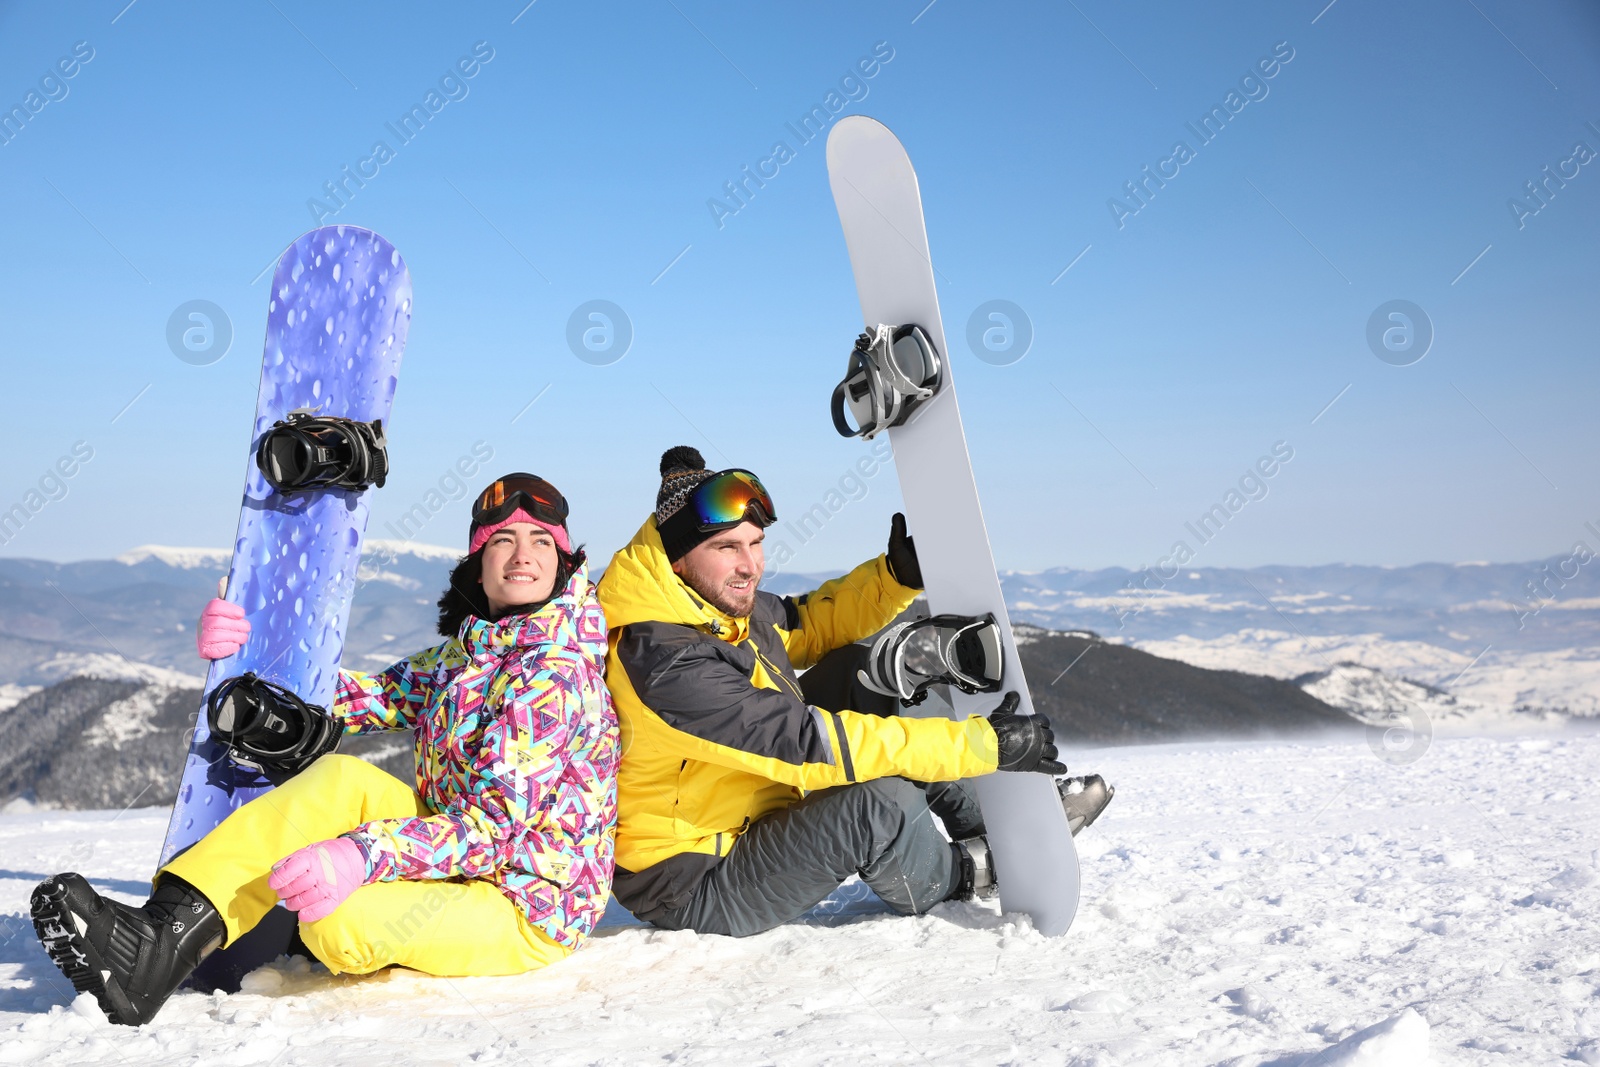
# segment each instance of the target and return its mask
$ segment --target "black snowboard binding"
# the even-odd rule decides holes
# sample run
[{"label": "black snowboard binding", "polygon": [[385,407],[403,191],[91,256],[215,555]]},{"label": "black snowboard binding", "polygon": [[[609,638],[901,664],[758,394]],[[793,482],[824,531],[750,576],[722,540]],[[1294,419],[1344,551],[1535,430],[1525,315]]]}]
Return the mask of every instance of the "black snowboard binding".
[{"label": "black snowboard binding", "polygon": [[858,672],[858,680],[871,691],[897,698],[908,708],[922,703],[930,686],[947,683],[966,693],[995,692],[1001,688],[1004,671],[1004,653],[998,625],[994,615],[970,616],[947,614],[903,622],[888,628],[875,640],[867,657],[867,666]]},{"label": "black snowboard binding", "polygon": [[265,432],[257,448],[257,463],[268,483],[281,492],[334,488],[357,490],[383,486],[389,469],[382,419],[367,423],[339,417],[314,414],[310,409],[297,409]]},{"label": "black snowboard binding", "polygon": [[201,893],[180,880],[165,874],[145,906],[137,908],[99,896],[79,873],[59,874],[37,885],[30,900],[34,929],[46,952],[78,992],[92,993],[111,1022],[135,1027],[149,1021],[198,964],[226,938],[226,928],[220,913]]},{"label": "black snowboard binding", "polygon": [[[905,424],[918,407],[935,396],[945,380],[943,359],[926,333],[920,326],[910,324],[897,326],[879,325],[859,336],[848,360],[846,376],[835,389],[830,402],[835,429],[844,437],[859,437],[869,440],[883,430]],[[846,408],[857,424],[853,429],[846,417]]]},{"label": "black snowboard binding", "polygon": [[338,746],[343,728],[320,706],[307,704],[291,691],[248,672],[220,683],[208,698],[208,725],[213,736],[227,746],[235,763],[258,771],[275,785],[280,785]]}]

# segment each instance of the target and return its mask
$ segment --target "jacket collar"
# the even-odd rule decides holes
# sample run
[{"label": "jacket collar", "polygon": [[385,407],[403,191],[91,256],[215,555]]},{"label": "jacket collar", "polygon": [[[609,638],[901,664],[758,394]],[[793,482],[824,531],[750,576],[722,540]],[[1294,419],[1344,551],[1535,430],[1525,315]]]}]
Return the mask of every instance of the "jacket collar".
[{"label": "jacket collar", "polygon": [[586,563],[575,571],[562,591],[533,612],[488,620],[471,614],[464,620],[458,633],[458,641],[470,659],[479,666],[490,666],[517,651],[540,645],[555,645],[576,651],[597,666],[603,662],[606,650],[604,624],[595,625],[599,615],[594,586],[589,582]]},{"label": "jacket collar", "polygon": [[615,554],[599,583],[599,594],[609,625],[618,629],[631,623],[651,621],[691,626],[733,643],[740,643],[749,635],[749,618],[730,616],[709,603],[679,578],[668,561],[653,514],[639,530],[629,544]]}]

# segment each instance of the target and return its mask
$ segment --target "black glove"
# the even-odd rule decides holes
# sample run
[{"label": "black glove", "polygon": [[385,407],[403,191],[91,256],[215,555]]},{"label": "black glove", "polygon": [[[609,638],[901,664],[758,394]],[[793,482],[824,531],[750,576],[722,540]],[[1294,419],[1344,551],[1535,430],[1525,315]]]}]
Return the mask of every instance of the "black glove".
[{"label": "black glove", "polygon": [[898,512],[893,515],[887,551],[887,562],[892,577],[903,586],[919,590],[925,587],[913,540],[907,533],[905,516]]},{"label": "black glove", "polygon": [[1059,775],[1066,773],[1067,767],[1058,760],[1058,752],[1053,742],[1053,733],[1047,719],[1041,715],[1017,715],[1015,710],[1019,702],[1018,693],[1008,692],[1002,702],[989,717],[989,722],[995,733],[998,745],[998,769],[1003,771],[1032,772]]}]

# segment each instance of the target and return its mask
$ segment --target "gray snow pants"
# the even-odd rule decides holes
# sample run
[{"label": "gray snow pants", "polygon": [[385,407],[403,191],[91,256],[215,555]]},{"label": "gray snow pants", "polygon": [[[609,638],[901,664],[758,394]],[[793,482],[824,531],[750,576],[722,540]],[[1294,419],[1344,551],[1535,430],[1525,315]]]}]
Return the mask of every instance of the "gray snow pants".
[{"label": "gray snow pants", "polygon": [[[956,840],[984,832],[975,794],[963,782],[917,783],[900,778],[886,778],[813,792],[788,808],[759,819],[740,837],[724,860],[708,872],[686,906],[651,916],[654,926],[736,936],[750,936],[792,921],[829,895],[846,878],[856,873],[893,909],[903,914],[920,914],[951,895],[960,880],[956,854],[935,823],[936,817]],[[831,653],[800,678],[806,702],[825,708],[894,714],[895,701],[860,688],[854,675],[867,650],[855,644]]]}]

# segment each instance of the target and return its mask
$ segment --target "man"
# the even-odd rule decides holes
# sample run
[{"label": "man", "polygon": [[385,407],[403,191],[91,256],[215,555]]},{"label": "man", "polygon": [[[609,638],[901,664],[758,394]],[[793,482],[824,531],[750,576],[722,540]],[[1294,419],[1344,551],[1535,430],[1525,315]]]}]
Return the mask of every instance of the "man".
[{"label": "man", "polygon": [[[851,684],[864,650],[857,645],[909,607],[922,584],[914,546],[897,514],[886,553],[804,596],[784,598],[760,591],[763,529],[776,519],[772,501],[754,474],[738,469],[710,472],[697,450],[681,446],[664,453],[656,511],[609,565],[598,591],[611,636],[606,672],[623,731],[614,893],[635,915],[658,926],[745,937],[795,919],[856,872],[897,912],[917,914],[946,899],[993,893],[994,879],[977,802],[956,780],[997,770],[1063,774],[1046,719],[1015,715],[1016,695],[1004,697],[989,720],[893,716],[893,702]],[[1064,799],[1076,828],[1091,822],[1111,796],[1097,775]],[[929,815],[937,815],[951,835],[948,842]],[[859,706],[875,700],[877,715]]]}]

